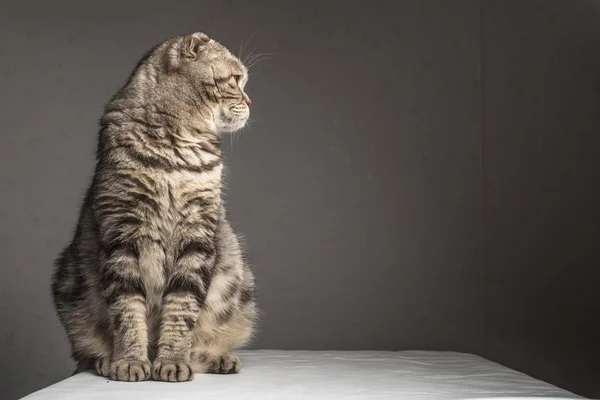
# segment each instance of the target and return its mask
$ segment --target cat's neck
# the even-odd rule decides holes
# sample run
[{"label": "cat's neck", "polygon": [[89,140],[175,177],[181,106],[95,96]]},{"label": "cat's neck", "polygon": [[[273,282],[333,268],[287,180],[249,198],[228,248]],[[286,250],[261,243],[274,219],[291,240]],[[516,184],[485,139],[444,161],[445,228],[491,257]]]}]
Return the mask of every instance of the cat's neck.
[{"label": "cat's neck", "polygon": [[220,162],[222,157],[220,139],[211,116],[202,115],[202,107],[195,107],[193,100],[182,98],[170,98],[136,91],[115,97],[106,107],[101,123],[104,128],[101,134],[107,136],[109,148],[130,147],[137,152],[147,152],[164,164],[176,168],[201,169],[205,166]]}]

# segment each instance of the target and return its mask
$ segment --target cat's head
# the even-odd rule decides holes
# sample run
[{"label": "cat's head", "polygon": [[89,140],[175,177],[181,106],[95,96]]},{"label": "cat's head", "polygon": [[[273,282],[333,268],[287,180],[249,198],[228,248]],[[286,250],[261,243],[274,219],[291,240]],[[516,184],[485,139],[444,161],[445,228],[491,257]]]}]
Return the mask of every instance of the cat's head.
[{"label": "cat's head", "polygon": [[192,89],[199,98],[199,106],[206,109],[204,115],[210,114],[212,118],[218,133],[227,133],[234,132],[244,127],[249,117],[250,112],[249,107],[251,102],[244,89],[248,79],[248,71],[241,61],[222,45],[201,32],[198,32],[173,39],[166,50],[166,63],[167,71],[186,81],[186,86]]}]

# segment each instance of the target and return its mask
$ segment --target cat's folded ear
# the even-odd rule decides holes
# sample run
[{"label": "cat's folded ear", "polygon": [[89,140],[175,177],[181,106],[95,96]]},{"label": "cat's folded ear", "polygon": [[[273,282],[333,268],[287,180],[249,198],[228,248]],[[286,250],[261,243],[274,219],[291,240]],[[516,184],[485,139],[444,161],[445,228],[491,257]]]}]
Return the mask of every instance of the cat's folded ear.
[{"label": "cat's folded ear", "polygon": [[179,69],[184,61],[190,61],[197,60],[205,49],[207,44],[211,41],[210,37],[204,33],[200,32],[196,32],[182,37],[171,43],[168,49],[165,53],[165,62],[167,71],[175,71]]},{"label": "cat's folded ear", "polygon": [[211,40],[209,36],[202,32],[197,32],[184,37],[182,45],[182,56],[188,59],[195,60],[199,58],[199,54],[203,51],[207,44]]}]

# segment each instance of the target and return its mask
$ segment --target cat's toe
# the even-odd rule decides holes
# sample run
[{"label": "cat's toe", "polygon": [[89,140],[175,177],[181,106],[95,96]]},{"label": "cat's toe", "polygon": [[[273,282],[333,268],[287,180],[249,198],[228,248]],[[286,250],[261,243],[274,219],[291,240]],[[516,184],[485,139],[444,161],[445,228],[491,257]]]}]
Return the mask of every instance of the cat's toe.
[{"label": "cat's toe", "polygon": [[177,362],[165,360],[158,360],[153,363],[152,370],[152,375],[154,380],[166,382],[180,382],[191,381],[194,376],[192,369],[189,364],[182,362]]},{"label": "cat's toe", "polygon": [[113,360],[110,364],[110,378],[113,380],[129,382],[134,382],[148,380],[151,376],[151,372],[150,363],[147,361],[121,360]]},{"label": "cat's toe", "polygon": [[109,359],[104,357],[101,357],[95,360],[95,369],[97,373],[101,376],[106,377],[110,377],[110,368],[111,364]]},{"label": "cat's toe", "polygon": [[208,369],[207,373],[220,374],[232,374],[236,373],[240,371],[242,365],[241,361],[237,355],[231,351],[220,356],[215,358],[211,363]]}]

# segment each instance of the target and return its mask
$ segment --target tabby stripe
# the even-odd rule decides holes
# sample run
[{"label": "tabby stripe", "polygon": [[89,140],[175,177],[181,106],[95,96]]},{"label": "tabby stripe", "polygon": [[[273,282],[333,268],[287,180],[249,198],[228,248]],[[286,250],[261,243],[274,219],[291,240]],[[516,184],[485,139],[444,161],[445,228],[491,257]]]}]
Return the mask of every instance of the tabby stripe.
[{"label": "tabby stripe", "polygon": [[163,159],[153,156],[149,156],[138,151],[132,148],[127,148],[126,150],[129,155],[135,160],[147,168],[152,168],[161,169],[169,171],[174,170],[171,164]]},{"label": "tabby stripe", "polygon": [[[131,175],[127,175],[123,173],[115,173],[114,177],[119,178],[118,184],[126,184],[130,187],[134,187],[144,193],[150,195],[154,193],[154,188],[151,188],[148,184],[144,182],[139,178]],[[131,171],[132,174],[137,172]]]},{"label": "tabby stripe", "polygon": [[213,189],[195,189],[190,191],[180,194],[180,198],[185,201],[192,200],[198,197],[200,197],[200,195],[204,195],[204,198],[212,200],[214,200],[215,196],[214,191]]},{"label": "tabby stripe", "polygon": [[198,320],[191,317],[187,316],[183,318],[183,319],[187,326],[189,330],[192,330],[195,326],[197,321]]},{"label": "tabby stripe", "polygon": [[203,208],[210,206],[213,202],[203,197],[197,196],[199,197],[194,197],[189,199],[185,202],[181,208],[182,212],[194,205]]},{"label": "tabby stripe", "polygon": [[161,207],[159,203],[153,198],[150,196],[146,194],[138,193],[129,193],[130,197],[131,196],[137,201],[150,207],[153,211],[158,212],[159,212]]},{"label": "tabby stripe", "polygon": [[226,302],[232,299],[235,295],[239,293],[239,286],[240,282],[237,280],[233,280],[228,283],[228,285],[222,295],[221,301]]},{"label": "tabby stripe", "polygon": [[119,218],[117,217],[126,218],[124,217],[138,218],[137,214],[132,213],[130,209],[123,207],[103,207],[97,211],[97,217],[102,217],[106,218],[108,217],[112,217]]},{"label": "tabby stripe", "polygon": [[211,257],[215,252],[214,246],[212,243],[205,241],[197,239],[183,245],[176,258],[176,263],[179,263],[184,257],[188,257],[197,254],[205,255]]},{"label": "tabby stripe", "polygon": [[164,293],[163,298],[173,294],[180,295],[184,295],[188,294],[194,297],[199,307],[203,306],[206,296],[206,287],[209,286],[202,281],[192,280],[180,275],[171,276]]},{"label": "tabby stripe", "polygon": [[74,271],[74,278],[72,291],[69,295],[71,301],[78,301],[83,300],[85,294],[88,289],[85,279],[81,271],[78,269]]},{"label": "tabby stripe", "polygon": [[176,170],[184,170],[199,173],[205,173],[213,170],[223,162],[219,159],[198,166],[185,164],[174,166],[164,158],[159,156],[150,156],[128,147],[126,150],[131,157],[145,167],[150,168],[162,169],[168,172]]},{"label": "tabby stripe", "polygon": [[241,304],[245,304],[253,300],[254,296],[254,290],[250,289],[246,288],[248,289],[245,289],[241,292],[240,299]]},{"label": "tabby stripe", "polygon": [[120,275],[112,271],[109,271],[102,274],[102,278],[101,287],[106,297],[107,304],[115,303],[116,299],[122,296],[134,296],[138,295],[145,298],[146,296],[142,282],[137,278]]},{"label": "tabby stripe", "polygon": [[129,121],[150,129],[155,129],[162,128],[162,125],[160,125],[154,124],[148,121],[142,120],[138,118],[131,116],[127,116],[129,117]]},{"label": "tabby stripe", "polygon": [[211,279],[212,279],[212,275],[211,271],[206,268],[199,268],[193,271],[195,276],[196,275],[201,282],[203,282],[206,287],[208,287]]},{"label": "tabby stripe", "polygon": [[229,307],[222,311],[216,314],[215,320],[216,320],[217,325],[222,325],[226,323],[230,320],[232,316],[234,311],[233,307],[229,306]]},{"label": "tabby stripe", "polygon": [[119,206],[125,209],[135,209],[137,203],[132,200],[126,199],[122,197],[118,197],[111,195],[112,196],[106,195],[101,195],[96,198],[95,207],[96,210],[101,209],[105,206]]}]

